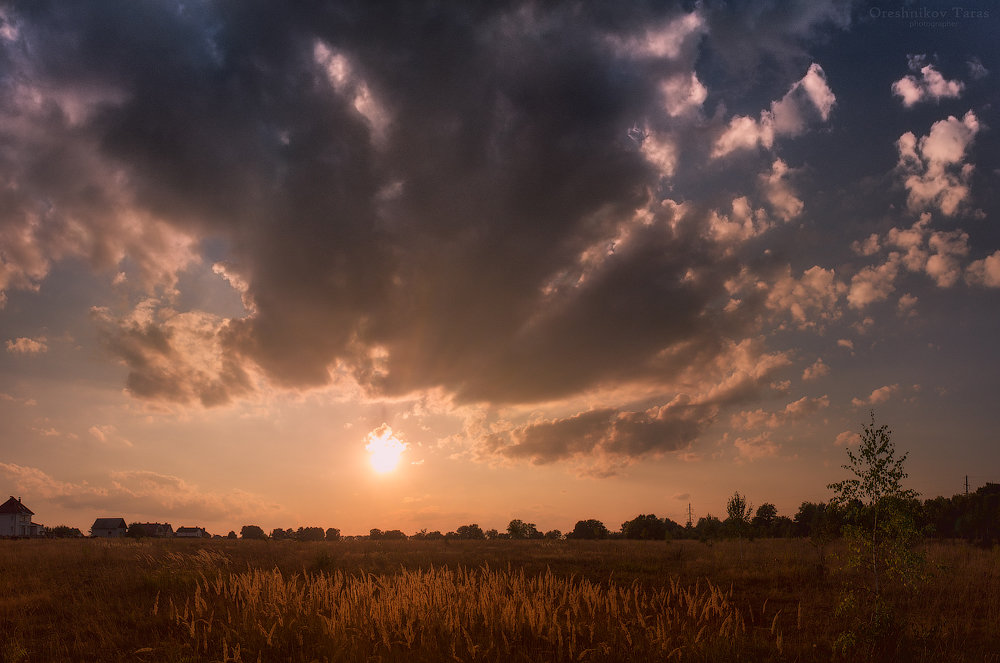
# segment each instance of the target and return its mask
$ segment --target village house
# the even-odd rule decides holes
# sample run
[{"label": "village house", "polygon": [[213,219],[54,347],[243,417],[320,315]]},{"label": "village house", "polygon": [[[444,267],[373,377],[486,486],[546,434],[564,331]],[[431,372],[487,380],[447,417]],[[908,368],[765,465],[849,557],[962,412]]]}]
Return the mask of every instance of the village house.
[{"label": "village house", "polygon": [[21,503],[21,498],[10,496],[9,500],[0,505],[0,537],[19,537],[42,536],[44,529],[43,525],[32,522],[33,512]]},{"label": "village house", "polygon": [[206,536],[205,528],[199,527],[187,527],[183,526],[177,528],[175,536],[179,538],[202,538]]},{"label": "village house", "polygon": [[124,518],[97,518],[91,528],[91,537],[114,538],[120,538],[125,536],[127,531],[127,526]]}]

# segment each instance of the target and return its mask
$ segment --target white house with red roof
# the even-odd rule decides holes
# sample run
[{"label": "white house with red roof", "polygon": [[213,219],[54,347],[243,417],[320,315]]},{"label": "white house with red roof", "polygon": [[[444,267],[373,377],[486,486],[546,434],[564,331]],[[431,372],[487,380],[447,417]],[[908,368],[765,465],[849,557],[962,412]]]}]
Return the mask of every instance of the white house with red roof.
[{"label": "white house with red roof", "polygon": [[21,499],[12,496],[0,506],[0,537],[19,537],[42,536],[44,526],[32,522],[33,512],[27,507],[22,504]]}]

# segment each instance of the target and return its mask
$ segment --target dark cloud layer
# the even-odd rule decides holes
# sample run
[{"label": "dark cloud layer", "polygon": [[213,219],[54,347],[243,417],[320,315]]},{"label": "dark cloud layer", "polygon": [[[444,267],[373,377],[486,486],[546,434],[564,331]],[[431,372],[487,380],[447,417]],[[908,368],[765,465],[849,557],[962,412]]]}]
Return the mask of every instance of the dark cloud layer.
[{"label": "dark cloud layer", "polygon": [[[101,166],[118,177],[114,191],[96,180],[88,185],[87,203],[61,197],[53,219],[92,206],[94,216],[119,217],[128,205],[195,237],[220,237],[232,248],[225,269],[245,281],[253,314],[228,326],[229,351],[251,359],[274,381],[291,386],[324,384],[331,364],[339,360],[370,388],[390,394],[441,385],[463,400],[528,401],[559,396],[641,371],[656,352],[716,324],[708,305],[720,296],[724,270],[687,284],[683,275],[716,257],[696,233],[673,231],[669,212],[640,227],[634,217],[653,201],[661,175],[627,134],[631,125],[663,115],[657,89],[660,77],[689,69],[698,37],[670,23],[689,15],[673,8],[618,15],[598,7],[498,5],[449,11],[412,4],[361,10],[313,5],[104,3],[91,7],[26,2],[8,12],[20,35],[6,50],[31,75],[26,86],[64,86],[67,96],[30,122],[72,149],[94,150]],[[86,173],[82,163],[74,172],[49,171],[49,182],[34,178],[38,198],[60,197]],[[170,392],[151,385],[146,365],[123,353],[135,372],[129,382],[140,396]],[[643,38],[659,27],[678,46],[667,55],[643,52]],[[85,118],[66,117],[70,102],[86,105],[92,91]],[[579,265],[581,254],[603,250],[599,265]],[[634,225],[632,244],[618,248],[613,240]],[[558,280],[575,272],[587,280],[558,289]],[[8,100],[30,93],[8,78]],[[379,349],[381,367],[372,366],[372,348]],[[118,338],[152,339],[129,330]],[[38,171],[62,160],[55,154]]]}]

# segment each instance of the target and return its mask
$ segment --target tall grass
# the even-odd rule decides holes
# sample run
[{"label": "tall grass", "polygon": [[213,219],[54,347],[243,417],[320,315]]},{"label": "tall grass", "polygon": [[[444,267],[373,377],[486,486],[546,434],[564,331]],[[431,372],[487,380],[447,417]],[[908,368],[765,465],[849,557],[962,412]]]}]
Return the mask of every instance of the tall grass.
[{"label": "tall grass", "polygon": [[557,577],[551,572],[533,576],[514,570],[439,568],[405,571],[390,576],[350,575],[340,572],[285,576],[281,571],[254,570],[199,578],[193,593],[181,605],[169,599],[167,615],[187,636],[194,651],[225,660],[324,660],[595,661],[621,660],[650,661],[686,660],[738,649],[747,628],[729,593],[704,580],[687,587],[673,579],[663,588],[648,588],[638,584],[601,586],[587,580]]}]

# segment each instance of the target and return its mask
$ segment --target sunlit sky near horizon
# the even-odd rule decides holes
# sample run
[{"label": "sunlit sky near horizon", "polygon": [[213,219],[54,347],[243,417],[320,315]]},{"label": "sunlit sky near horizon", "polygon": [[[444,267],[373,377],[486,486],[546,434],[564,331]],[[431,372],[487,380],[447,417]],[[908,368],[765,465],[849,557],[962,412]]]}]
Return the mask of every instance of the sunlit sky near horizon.
[{"label": "sunlit sky near horizon", "polygon": [[998,339],[1000,335],[1000,13],[992,3],[702,2],[295,3],[0,1],[0,495],[20,496],[41,524],[88,528],[98,516],[230,530],[321,525],[357,535],[371,528],[448,531],[469,523],[501,529],[513,518],[567,531],[580,519],[597,518],[613,529],[641,512],[673,518],[721,514],[734,490],[791,516],[803,500],[824,500],[871,409],[908,456],[909,486],[929,497],[1000,480]]}]

